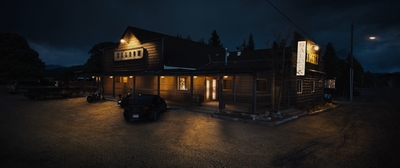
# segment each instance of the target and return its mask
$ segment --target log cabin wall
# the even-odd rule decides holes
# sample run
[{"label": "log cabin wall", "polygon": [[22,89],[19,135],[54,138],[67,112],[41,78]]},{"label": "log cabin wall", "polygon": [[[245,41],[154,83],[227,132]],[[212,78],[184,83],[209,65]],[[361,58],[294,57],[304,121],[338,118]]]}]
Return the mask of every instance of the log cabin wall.
[{"label": "log cabin wall", "polygon": [[[131,38],[131,42],[128,44],[121,43],[118,47],[113,50],[112,49],[105,51],[104,62],[104,72],[107,73],[123,72],[132,71],[144,71],[161,70],[163,69],[162,54],[162,45],[163,39],[157,39],[141,43],[137,40],[132,40],[135,38]],[[138,57],[138,59],[133,59],[119,60],[120,57]],[[139,60],[139,55],[141,57]]]}]

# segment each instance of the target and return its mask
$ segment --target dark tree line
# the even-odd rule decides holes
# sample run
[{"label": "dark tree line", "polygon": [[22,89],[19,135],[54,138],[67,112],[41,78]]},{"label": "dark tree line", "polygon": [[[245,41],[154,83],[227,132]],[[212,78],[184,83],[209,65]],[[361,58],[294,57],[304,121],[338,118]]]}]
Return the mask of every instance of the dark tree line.
[{"label": "dark tree line", "polygon": [[13,33],[0,33],[0,79],[5,80],[13,79],[36,78],[42,78],[44,73],[45,68],[45,64],[40,58],[39,60],[39,55],[36,51],[31,48],[25,38]]},{"label": "dark tree line", "polygon": [[[341,59],[337,57],[336,52],[334,48],[332,43],[328,43],[323,57],[324,59],[324,66],[326,74],[326,79],[336,79],[336,86],[335,93],[339,96],[348,96],[350,88],[350,65],[351,60],[350,53],[346,59]],[[354,88],[367,86],[366,83],[373,81],[373,77],[372,73],[368,72],[364,72],[364,69],[359,61],[353,56],[354,79]],[[357,91],[355,89],[355,95],[357,95]]]},{"label": "dark tree line", "polygon": [[88,54],[90,54],[90,56],[86,63],[84,64],[83,69],[84,72],[99,73],[103,72],[102,71],[102,65],[103,59],[102,61],[103,53],[105,48],[116,47],[117,45],[117,43],[113,42],[102,42],[95,45],[89,50]]}]

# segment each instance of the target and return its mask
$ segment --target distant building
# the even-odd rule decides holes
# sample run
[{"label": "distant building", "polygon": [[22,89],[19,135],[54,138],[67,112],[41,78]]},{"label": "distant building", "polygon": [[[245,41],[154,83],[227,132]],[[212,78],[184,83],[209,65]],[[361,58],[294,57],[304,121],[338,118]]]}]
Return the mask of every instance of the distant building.
[{"label": "distant building", "polygon": [[[248,107],[249,111],[253,113],[273,109],[291,106],[300,103],[323,100],[324,81],[323,62],[316,44],[296,33],[291,46],[281,50],[268,49],[240,52],[228,52],[226,49],[150,31],[133,27],[128,27],[121,37],[121,41],[117,47],[104,50],[103,67],[103,72],[100,76],[96,76],[97,81],[101,83],[104,89],[104,93],[116,97],[120,94],[131,92],[135,95],[140,94],[157,94],[169,101],[185,103],[201,103],[213,101],[217,101],[221,110],[228,104],[233,104]],[[282,65],[286,68],[282,71]],[[280,102],[280,106],[276,105]]]}]

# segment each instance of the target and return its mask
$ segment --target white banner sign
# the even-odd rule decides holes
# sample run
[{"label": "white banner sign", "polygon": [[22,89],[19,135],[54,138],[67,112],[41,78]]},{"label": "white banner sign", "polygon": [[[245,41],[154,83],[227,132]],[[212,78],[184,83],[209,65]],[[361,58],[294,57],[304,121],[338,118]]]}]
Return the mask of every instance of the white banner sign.
[{"label": "white banner sign", "polygon": [[306,41],[298,41],[297,54],[297,62],[296,75],[299,76],[304,76],[305,74],[305,68],[306,52]]}]

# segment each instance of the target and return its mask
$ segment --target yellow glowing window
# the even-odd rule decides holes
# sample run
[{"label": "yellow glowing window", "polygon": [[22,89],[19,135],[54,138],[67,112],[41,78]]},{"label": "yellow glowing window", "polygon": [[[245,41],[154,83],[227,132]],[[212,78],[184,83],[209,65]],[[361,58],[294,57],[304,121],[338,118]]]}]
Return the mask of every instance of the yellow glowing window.
[{"label": "yellow glowing window", "polygon": [[187,88],[186,84],[188,84],[186,82],[186,80],[187,82],[186,77],[178,77],[178,90],[187,90]]}]

